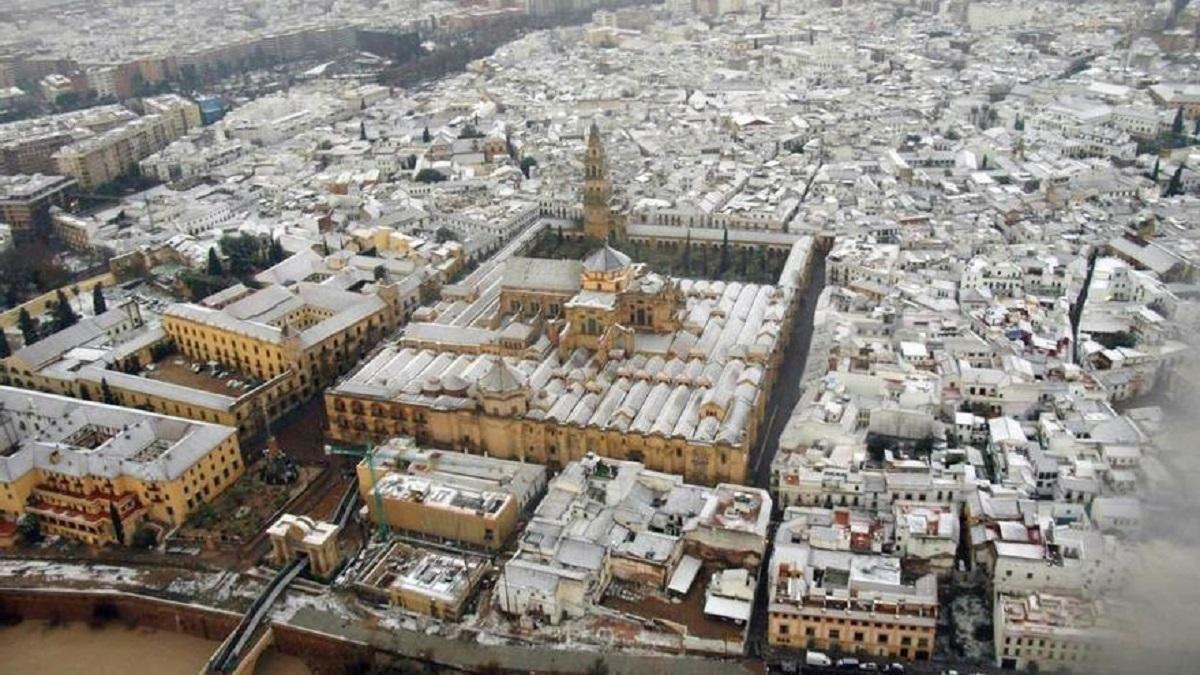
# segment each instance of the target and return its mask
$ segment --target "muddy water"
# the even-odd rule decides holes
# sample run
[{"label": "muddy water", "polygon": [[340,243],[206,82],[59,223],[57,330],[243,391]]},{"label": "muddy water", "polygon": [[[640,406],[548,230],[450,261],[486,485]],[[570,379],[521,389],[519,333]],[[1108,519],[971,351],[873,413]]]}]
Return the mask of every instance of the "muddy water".
[{"label": "muddy water", "polygon": [[[197,675],[216,648],[218,643],[186,635],[137,627],[131,628],[117,622],[96,629],[77,622],[51,627],[45,622],[25,621],[14,626],[0,628],[0,653],[3,659],[0,670],[6,675],[130,675],[134,672],[158,675]],[[259,661],[255,675],[310,675],[311,671],[297,658],[268,651]]]}]

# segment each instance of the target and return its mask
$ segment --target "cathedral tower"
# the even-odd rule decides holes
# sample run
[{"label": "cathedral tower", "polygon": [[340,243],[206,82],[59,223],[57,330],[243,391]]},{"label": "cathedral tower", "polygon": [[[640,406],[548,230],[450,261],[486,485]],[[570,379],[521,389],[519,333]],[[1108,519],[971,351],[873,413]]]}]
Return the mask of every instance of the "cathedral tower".
[{"label": "cathedral tower", "polygon": [[584,160],[585,166],[585,174],[583,204],[584,220],[584,232],[586,236],[603,241],[607,239],[614,226],[614,219],[610,204],[611,194],[611,185],[609,179],[605,151],[597,124],[593,122],[589,130]]}]

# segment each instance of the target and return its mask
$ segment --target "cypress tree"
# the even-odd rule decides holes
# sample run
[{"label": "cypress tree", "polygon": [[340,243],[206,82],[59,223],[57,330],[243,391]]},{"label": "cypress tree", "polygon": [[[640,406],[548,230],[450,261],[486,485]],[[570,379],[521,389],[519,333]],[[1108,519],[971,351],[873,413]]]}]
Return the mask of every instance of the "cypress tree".
[{"label": "cypress tree", "polygon": [[103,293],[103,287],[101,283],[97,283],[93,288],[92,294],[94,314],[99,315],[107,311],[107,306],[105,297]]},{"label": "cypress tree", "polygon": [[1171,129],[1173,135],[1178,136],[1183,135],[1184,123],[1183,109],[1181,105],[1177,110],[1176,115],[1173,121]]},{"label": "cypress tree", "polygon": [[728,228],[723,228],[723,236],[722,245],[719,262],[718,276],[723,276],[729,268],[729,241]]},{"label": "cypress tree", "polygon": [[1183,164],[1179,165],[1173,174],[1166,189],[1165,195],[1169,197],[1179,195],[1183,193],[1182,184],[1182,176]]},{"label": "cypress tree", "polygon": [[210,276],[217,277],[224,276],[224,271],[222,263],[215,250],[215,248],[210,248],[208,253],[207,268],[207,274]]},{"label": "cypress tree", "polygon": [[1156,158],[1151,175],[1151,180],[1157,183],[1159,179],[1160,171],[1160,164],[1161,158]]},{"label": "cypress tree", "polygon": [[54,323],[55,332],[63,330],[77,323],[78,319],[64,291],[60,288],[56,292],[57,301],[52,312]]},{"label": "cypress tree", "polygon": [[691,255],[690,251],[691,247],[691,241],[690,230],[688,230],[683,247],[681,262],[684,274],[688,273],[690,266],[690,259]]},{"label": "cypress tree", "polygon": [[0,329],[0,359],[4,359],[11,355],[11,349],[8,343],[6,335]]},{"label": "cypress tree", "polygon": [[38,327],[28,312],[26,308],[21,308],[18,317],[18,326],[23,335],[25,345],[30,345],[38,341]]}]

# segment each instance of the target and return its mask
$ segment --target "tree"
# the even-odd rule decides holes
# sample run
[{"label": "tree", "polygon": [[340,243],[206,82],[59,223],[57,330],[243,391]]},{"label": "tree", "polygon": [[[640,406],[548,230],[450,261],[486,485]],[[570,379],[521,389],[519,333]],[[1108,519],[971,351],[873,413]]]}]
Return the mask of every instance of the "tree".
[{"label": "tree", "polygon": [[1016,119],[1014,123],[1014,130],[1019,131],[1024,131],[1025,127],[1025,122],[1022,116],[1017,115]]},{"label": "tree", "polygon": [[1156,158],[1150,177],[1153,182],[1157,183],[1159,179],[1160,171],[1160,164],[1161,158]]},{"label": "tree", "polygon": [[415,178],[416,182],[427,183],[435,183],[444,181],[447,179],[445,175],[434,169],[426,168],[418,172]]},{"label": "tree", "polygon": [[719,261],[718,276],[723,276],[728,269],[729,265],[729,239],[728,228],[723,228],[723,237]]},{"label": "tree", "polygon": [[531,168],[537,166],[537,161],[532,157],[523,157],[520,163],[520,168],[526,179],[530,178]]},{"label": "tree", "polygon": [[431,134],[427,125],[422,132],[422,142],[427,144],[431,142],[432,138]]},{"label": "tree", "polygon": [[876,462],[880,462],[884,461],[887,444],[885,440],[879,436],[870,436],[867,440],[866,447],[869,457]]},{"label": "tree", "polygon": [[360,127],[359,134],[360,140],[365,141],[367,140],[367,135],[365,125],[365,121],[360,121]]},{"label": "tree", "polygon": [[60,288],[56,293],[57,300],[52,310],[53,324],[55,332],[63,330],[77,323],[78,317],[75,313],[64,291]]},{"label": "tree", "polygon": [[114,535],[118,543],[122,545],[125,543],[124,528],[120,515],[115,502],[111,501],[109,503],[110,507],[109,514],[113,527]]},{"label": "tree", "polygon": [[102,378],[100,387],[101,393],[101,401],[106,404],[113,405],[117,405],[117,400],[105,378]]},{"label": "tree", "polygon": [[11,354],[11,349],[8,343],[7,338],[2,329],[0,329],[0,359],[8,358]]},{"label": "tree", "polygon": [[1170,179],[1165,192],[1165,196],[1175,196],[1183,193],[1182,184],[1182,172],[1184,167],[1182,162],[1177,168]]},{"label": "tree", "polygon": [[272,264],[276,264],[282,261],[287,257],[284,249],[279,239],[277,238],[272,238],[269,247],[269,260]]},{"label": "tree", "polygon": [[18,319],[18,326],[23,335],[25,345],[28,346],[38,341],[38,325],[32,318],[27,309],[23,307],[19,310]]},{"label": "tree", "polygon": [[223,265],[214,247],[210,247],[208,253],[207,267],[206,271],[209,276],[216,277],[224,276],[224,270]]},{"label": "tree", "polygon": [[564,244],[565,239],[563,227],[561,224],[557,226],[556,233],[556,244],[559,248]]},{"label": "tree", "polygon": [[980,168],[982,170],[987,170],[989,160],[987,154],[982,157]]},{"label": "tree", "polygon": [[690,268],[691,250],[691,241],[690,230],[687,230],[681,258],[681,264],[683,269],[683,273],[686,274]]},{"label": "tree", "polygon": [[1192,135],[1195,137],[1200,137],[1200,116],[1196,120],[1194,127]]},{"label": "tree", "polygon": [[373,273],[374,279],[376,282],[384,280],[387,276],[387,272],[386,268],[382,263],[374,267]]},{"label": "tree", "polygon": [[103,287],[102,283],[97,283],[93,288],[92,292],[93,310],[95,315],[100,315],[107,311],[107,306],[105,297],[103,293]]},{"label": "tree", "polygon": [[33,545],[39,543],[43,537],[40,527],[40,523],[34,515],[25,514],[18,519],[17,528],[23,542],[27,545]]},{"label": "tree", "polygon": [[249,274],[262,265],[268,257],[266,249],[268,248],[263,239],[250,234],[242,234],[238,236],[223,236],[219,243],[222,251],[229,263],[229,270],[233,275],[241,277]]},{"label": "tree", "polygon": [[157,534],[155,529],[145,524],[142,524],[138,526],[133,535],[131,543],[133,547],[144,549],[150,549],[157,545]]},{"label": "tree", "polygon": [[1171,128],[1171,132],[1174,136],[1178,137],[1183,135],[1184,125],[1184,117],[1183,108],[1181,105],[1177,110]]}]

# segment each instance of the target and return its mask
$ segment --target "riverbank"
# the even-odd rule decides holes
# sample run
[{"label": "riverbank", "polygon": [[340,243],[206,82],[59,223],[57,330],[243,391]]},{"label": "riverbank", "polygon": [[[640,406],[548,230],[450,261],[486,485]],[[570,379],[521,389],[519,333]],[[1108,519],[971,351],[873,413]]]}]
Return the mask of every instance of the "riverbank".
[{"label": "riverbank", "polygon": [[[127,675],[131,670],[159,675],[197,675],[220,643],[190,635],[115,621],[96,625],[79,622],[66,623],[36,620],[27,620],[16,624],[0,627],[0,653],[4,654],[4,672],[14,675]],[[311,675],[311,670],[298,658],[270,651],[261,658],[255,671],[256,675]]]}]

